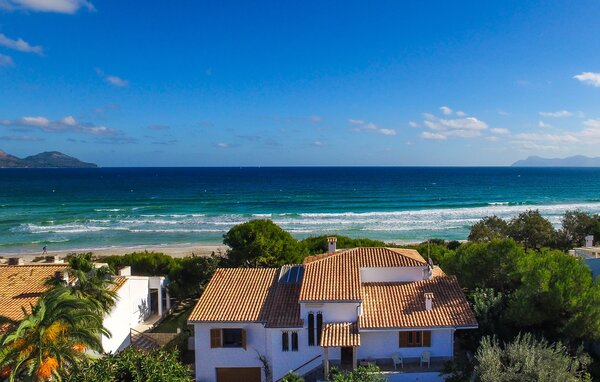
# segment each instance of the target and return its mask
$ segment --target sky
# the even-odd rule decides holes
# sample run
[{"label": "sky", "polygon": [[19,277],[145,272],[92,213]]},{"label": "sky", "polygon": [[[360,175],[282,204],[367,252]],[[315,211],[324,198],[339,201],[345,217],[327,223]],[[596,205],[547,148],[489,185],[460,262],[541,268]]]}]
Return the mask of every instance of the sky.
[{"label": "sky", "polygon": [[600,2],[594,1],[321,1],[226,1],[0,0],[0,149],[20,157],[55,150],[104,166],[337,166],[508,165],[527,156],[562,157],[578,154],[600,156]]}]

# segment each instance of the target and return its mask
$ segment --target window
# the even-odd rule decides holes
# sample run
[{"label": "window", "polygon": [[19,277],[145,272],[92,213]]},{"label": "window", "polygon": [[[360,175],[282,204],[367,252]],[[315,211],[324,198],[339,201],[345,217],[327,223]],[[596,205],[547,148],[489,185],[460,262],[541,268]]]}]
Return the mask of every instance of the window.
[{"label": "window", "polygon": [[308,345],[310,346],[314,346],[315,344],[314,332],[315,328],[314,323],[314,315],[311,311],[308,316]]},{"label": "window", "polygon": [[285,352],[289,351],[289,339],[288,332],[284,332],[286,331],[282,332],[282,351]]},{"label": "window", "polygon": [[317,322],[316,326],[317,334],[317,344],[319,344],[320,346],[321,340],[322,331],[323,321],[323,316],[321,312],[320,311],[317,315]]},{"label": "window", "polygon": [[296,332],[292,332],[291,335],[291,350],[294,351],[298,351],[298,333]]},{"label": "window", "polygon": [[399,347],[431,347],[431,331],[409,331],[407,332],[399,332]]},{"label": "window", "polygon": [[230,348],[242,348],[246,349],[246,331],[242,329],[210,329],[210,342],[211,348],[219,348],[223,347]]}]

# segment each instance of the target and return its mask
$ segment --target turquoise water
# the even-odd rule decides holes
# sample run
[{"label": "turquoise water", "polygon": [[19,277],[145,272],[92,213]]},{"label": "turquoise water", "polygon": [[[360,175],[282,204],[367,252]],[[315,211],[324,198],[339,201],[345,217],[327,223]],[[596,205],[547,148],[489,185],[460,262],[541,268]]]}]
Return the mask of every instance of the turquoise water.
[{"label": "turquoise water", "polygon": [[508,219],[529,208],[537,208],[557,226],[561,215],[568,208],[600,213],[600,169],[536,168],[373,168],[367,167],[297,168],[111,168],[89,169],[0,169],[0,254],[39,251],[44,244],[52,250],[80,249],[151,244],[220,243],[223,234],[233,225],[255,218],[270,218],[297,237],[333,233],[401,242],[414,242],[430,238],[465,239],[471,225],[482,217],[494,214]]}]

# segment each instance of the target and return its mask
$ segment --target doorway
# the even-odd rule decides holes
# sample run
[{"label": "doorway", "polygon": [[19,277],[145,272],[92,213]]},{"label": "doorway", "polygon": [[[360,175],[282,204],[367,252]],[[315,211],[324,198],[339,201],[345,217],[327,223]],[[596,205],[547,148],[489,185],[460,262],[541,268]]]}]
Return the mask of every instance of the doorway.
[{"label": "doorway", "polygon": [[353,365],[354,348],[352,347],[341,347],[341,366],[344,367],[350,367],[350,369]]}]

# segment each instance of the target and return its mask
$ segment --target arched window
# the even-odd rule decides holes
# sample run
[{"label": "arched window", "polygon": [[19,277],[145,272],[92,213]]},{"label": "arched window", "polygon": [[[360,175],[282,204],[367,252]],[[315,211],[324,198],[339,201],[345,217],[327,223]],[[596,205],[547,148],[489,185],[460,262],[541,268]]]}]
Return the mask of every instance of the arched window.
[{"label": "arched window", "polygon": [[315,330],[314,313],[310,312],[308,315],[308,345],[310,346],[314,346],[315,344],[315,336],[314,338]]},{"label": "arched window", "polygon": [[289,349],[289,339],[288,332],[284,332],[286,331],[282,332],[282,351],[287,352]]},{"label": "arched window", "polygon": [[291,351],[298,351],[298,333],[294,331],[294,332],[291,333]]},{"label": "arched window", "polygon": [[322,329],[323,323],[323,316],[321,312],[318,312],[317,315],[316,329],[317,331],[317,344],[319,344],[320,346],[321,340]]}]

